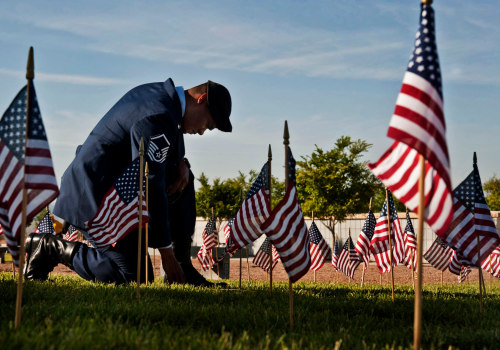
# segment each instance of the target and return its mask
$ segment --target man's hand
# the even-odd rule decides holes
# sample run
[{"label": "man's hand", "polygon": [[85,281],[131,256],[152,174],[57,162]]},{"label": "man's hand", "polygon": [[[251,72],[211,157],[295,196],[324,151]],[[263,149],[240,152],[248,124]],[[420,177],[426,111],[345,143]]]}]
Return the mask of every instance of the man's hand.
[{"label": "man's hand", "polygon": [[159,249],[161,257],[162,263],[163,268],[165,272],[169,283],[175,283],[173,282],[184,284],[185,282],[185,278],[184,273],[182,269],[176,259],[173,253],[173,249],[171,247],[169,248]]},{"label": "man's hand", "polygon": [[189,181],[189,169],[185,162],[182,160],[178,163],[177,169],[177,173],[174,182],[168,186],[167,191],[167,195],[171,195],[175,193],[180,192],[186,187]]}]

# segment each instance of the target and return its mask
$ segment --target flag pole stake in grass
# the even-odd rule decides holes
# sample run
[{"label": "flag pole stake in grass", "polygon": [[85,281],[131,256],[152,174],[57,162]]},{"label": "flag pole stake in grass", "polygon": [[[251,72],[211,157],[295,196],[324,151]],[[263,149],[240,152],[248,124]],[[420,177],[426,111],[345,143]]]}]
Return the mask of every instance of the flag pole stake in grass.
[{"label": "flag pole stake in grass", "polygon": [[420,161],[419,196],[418,223],[417,246],[417,276],[415,292],[414,315],[414,338],[413,349],[419,350],[421,342],[422,309],[422,280],[423,276],[422,269],[423,234],[425,214],[425,162],[425,158],[420,154]]},{"label": "flag pole stake in grass", "polygon": [[[285,147],[285,188],[288,188],[289,182],[289,168],[288,164],[289,154],[289,133],[287,121],[285,119],[284,132],[283,139],[284,139],[283,143]],[[289,280],[289,301],[290,323],[290,329],[294,329],[293,304],[293,284],[290,278]]]},{"label": "flag pole stake in grass", "polygon": [[136,296],[138,300],[140,297],[140,278],[141,268],[142,232],[142,213],[143,207],[142,209],[143,197],[143,175],[144,167],[143,163],[144,151],[144,142],[142,136],[140,140],[139,153],[139,183],[138,206],[139,214],[138,221],[138,245],[137,268],[137,291]]},{"label": "flag pole stake in grass", "polygon": [[[149,236],[148,225],[146,225],[145,230],[145,282],[147,286],[149,284],[148,257],[149,257],[148,246],[149,242],[148,241]],[[149,193],[149,186],[148,179],[149,173],[148,162],[145,162],[145,171],[144,169],[145,177],[145,194],[146,208],[148,208],[149,202],[148,203]]]},{"label": "flag pole stake in grass", "polygon": [[[242,262],[243,246],[240,250],[240,254],[239,275],[239,289],[241,289],[242,275]],[[243,188],[241,188],[240,191],[240,200],[242,204],[243,202]]]},{"label": "flag pole stake in grass", "polygon": [[[272,153],[271,146],[269,143],[268,152],[268,162],[269,166],[268,179],[269,193],[270,213],[272,210],[272,166],[271,168],[272,162]],[[270,295],[272,298],[273,276],[273,254],[272,243],[270,242],[271,246],[269,250],[269,271],[270,291]]]},{"label": "flag pole stake in grass", "polygon": [[[19,268],[16,303],[15,318],[15,328],[18,329],[21,323],[23,282],[23,274],[25,254],[25,234],[26,220],[27,198],[27,189],[23,180],[22,214],[22,217],[20,235],[19,264]],[[26,113],[25,134],[24,142],[25,142],[24,152],[26,153],[27,146],[28,131],[30,108],[30,94],[33,78],[34,80],[34,56],[33,47],[30,47],[28,56],[26,77],[27,81]],[[23,178],[25,178],[26,168],[24,163],[23,166]],[[27,159],[25,154],[23,159]]]},{"label": "flag pole stake in grass", "polygon": [[386,187],[386,200],[388,212],[387,219],[388,234],[389,248],[390,263],[391,275],[391,280],[392,298],[393,303],[394,301],[394,262],[392,246],[391,237],[391,210],[389,206],[388,194],[388,190]]}]

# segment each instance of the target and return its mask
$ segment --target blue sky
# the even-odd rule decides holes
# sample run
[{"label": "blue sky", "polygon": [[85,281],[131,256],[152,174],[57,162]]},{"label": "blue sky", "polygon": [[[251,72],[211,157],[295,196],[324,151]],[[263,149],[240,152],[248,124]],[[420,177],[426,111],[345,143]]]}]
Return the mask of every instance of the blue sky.
[{"label": "blue sky", "polygon": [[[363,139],[374,145],[364,159],[375,162],[391,143],[386,133],[417,30],[419,11],[419,0],[357,1],[124,1],[19,1],[0,2],[0,108],[3,112],[25,82],[26,61],[29,45],[35,48],[35,85],[54,160],[56,175],[59,179],[73,157],[76,146],[83,142],[95,124],[126,91],[139,84],[172,78],[176,84],[189,88],[209,79],[225,84],[232,93],[233,103],[232,121],[234,131],[230,134],[214,131],[198,136],[185,136],[187,155],[197,176],[203,171],[210,179],[236,177],[240,171],[258,170],[267,159],[268,144],[273,148],[273,175],[283,178],[283,123],[288,119],[292,151],[297,159],[312,152],[315,144],[329,150],[341,134]],[[499,171],[500,50],[500,1],[436,0],[433,5],[436,12],[437,41],[443,80],[444,105],[453,185],[457,185],[472,169],[472,152],[477,151],[479,168],[483,182]]]}]

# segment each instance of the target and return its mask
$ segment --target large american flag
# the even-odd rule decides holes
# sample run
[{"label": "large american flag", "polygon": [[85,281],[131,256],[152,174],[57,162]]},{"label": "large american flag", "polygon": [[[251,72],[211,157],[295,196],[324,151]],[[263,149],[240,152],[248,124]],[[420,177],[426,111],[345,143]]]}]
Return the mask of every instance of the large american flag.
[{"label": "large american flag", "polygon": [[[100,248],[114,244],[126,236],[131,231],[139,226],[139,181],[140,165],[138,156],[115,181],[102,200],[97,212],[92,219],[85,223],[87,231],[95,247]],[[145,227],[149,219],[145,199],[144,192],[143,194],[142,207],[142,226]],[[145,187],[145,178],[143,177],[143,193]]]},{"label": "large american flag", "polygon": [[270,268],[270,251],[272,251],[272,255],[273,263],[272,268],[274,269],[279,259],[279,255],[275,247],[271,245],[270,238],[266,237],[253,259],[253,263],[258,266],[262,268],[264,271],[269,272]]},{"label": "large american flag", "polygon": [[373,253],[375,261],[381,273],[388,271],[390,271],[391,266],[390,261],[390,253],[388,229],[387,221],[390,216],[391,243],[393,255],[393,266],[397,266],[399,263],[404,262],[404,241],[403,234],[391,193],[388,190],[389,208],[389,215],[387,209],[387,199],[384,203],[379,217],[377,220],[374,233],[370,245],[371,252]]},{"label": "large american flag", "polygon": [[334,270],[337,270],[337,266],[338,258],[340,254],[342,248],[341,243],[337,240],[335,240],[332,256],[332,260],[331,263]]},{"label": "large american flag", "polygon": [[453,203],[451,186],[449,158],[445,134],[446,130],[443,109],[442,86],[440,69],[435,38],[434,11],[430,5],[422,4],[419,29],[416,35],[414,50],[410,58],[388,131],[388,136],[396,140],[377,162],[368,165],[372,171],[393,193],[398,199],[414,212],[419,212],[419,195],[418,186],[420,175],[419,159],[421,154],[425,159],[425,219],[438,236],[443,237],[452,219],[453,213]]},{"label": "large american flag", "polygon": [[314,221],[309,228],[309,234],[310,240],[309,245],[311,260],[311,265],[310,269],[316,271],[320,269],[323,265],[330,251],[330,249],[326,242],[322,236]]},{"label": "large american flag", "polygon": [[438,237],[437,237],[430,247],[425,253],[423,257],[428,262],[437,269],[442,271],[446,270],[449,266],[450,260],[454,252],[452,248],[445,243]]},{"label": "large american flag", "polygon": [[12,255],[15,264],[18,265],[19,253],[19,245],[21,230],[23,185],[27,190],[27,201],[26,216],[28,221],[35,217],[38,213],[58,196],[59,192],[55,175],[50,151],[35,92],[34,86],[30,84],[28,120],[28,131],[26,136],[27,86],[23,87],[14,99],[3,115],[0,121],[0,225],[3,231],[9,251]]},{"label": "large american flag", "polygon": [[337,270],[342,272],[352,279],[355,271],[361,262],[361,260],[355,250],[353,242],[350,235],[349,235],[347,239],[342,248],[338,257],[336,266]]},{"label": "large american flag", "polygon": [[47,212],[44,216],[40,221],[34,231],[36,233],[49,233],[55,235],[55,231],[50,213]]},{"label": "large american flag", "polygon": [[210,269],[214,265],[214,261],[212,257],[212,249],[218,245],[218,234],[216,230],[216,221],[215,217],[211,217],[207,223],[202,234],[202,244],[198,253],[197,258],[203,270],[206,271]]},{"label": "large american flag", "polygon": [[269,216],[270,209],[268,175],[269,177],[269,162],[262,167],[261,171],[251,187],[241,207],[236,214],[230,233],[230,243],[225,250],[229,255],[233,255],[237,250],[251,243],[261,236],[263,232],[261,229],[262,224]]},{"label": "large american flag", "polygon": [[355,250],[364,262],[366,266],[368,266],[370,257],[370,243],[373,236],[376,224],[376,220],[374,215],[371,209],[370,209],[366,218],[362,229],[359,235],[355,246]]},{"label": "large american flag", "polygon": [[308,272],[311,264],[311,259],[309,249],[309,236],[297,195],[295,183],[295,162],[289,147],[288,150],[289,183],[284,197],[272,212],[269,217],[260,227],[270,239],[272,244],[276,247],[284,267],[287,272],[291,282],[297,281]]},{"label": "large american flag", "polygon": [[[453,220],[448,230],[445,235],[445,241],[475,265],[488,264],[488,256],[492,253],[494,249],[500,245],[500,240],[488,206],[485,200],[477,164],[473,164],[473,170],[462,183],[457,186],[453,192],[454,198],[454,213]],[[479,237],[480,254],[482,262],[478,262],[478,244],[477,237]]]},{"label": "large american flag", "polygon": [[404,232],[405,257],[405,262],[409,268],[415,268],[415,257],[417,245],[416,237],[415,233],[409,213],[410,212],[406,212],[406,226]]},{"label": "large american flag", "polygon": [[78,241],[80,232],[75,226],[71,225],[70,225],[67,232],[65,233],[64,238],[65,240],[74,242],[77,241]]}]

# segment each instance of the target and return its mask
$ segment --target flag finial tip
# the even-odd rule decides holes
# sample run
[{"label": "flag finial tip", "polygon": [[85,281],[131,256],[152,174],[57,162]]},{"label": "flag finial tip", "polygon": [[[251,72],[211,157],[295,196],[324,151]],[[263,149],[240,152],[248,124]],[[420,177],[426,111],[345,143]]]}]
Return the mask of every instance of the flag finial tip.
[{"label": "flag finial tip", "polygon": [[477,156],[475,151],[473,154],[473,164],[477,164]]},{"label": "flag finial tip", "polygon": [[34,79],[34,53],[32,45],[29,50],[27,65],[26,78],[31,80]]},{"label": "flag finial tip", "polygon": [[289,144],[289,133],[287,120],[285,120],[284,128],[284,132],[283,136],[284,140],[284,144],[287,145]]},{"label": "flag finial tip", "polygon": [[268,152],[268,158],[271,159],[272,159],[272,155],[271,146],[269,143]]},{"label": "flag finial tip", "polygon": [[433,1],[434,0],[422,0],[422,2],[421,0],[422,4],[427,5],[431,5]]}]

